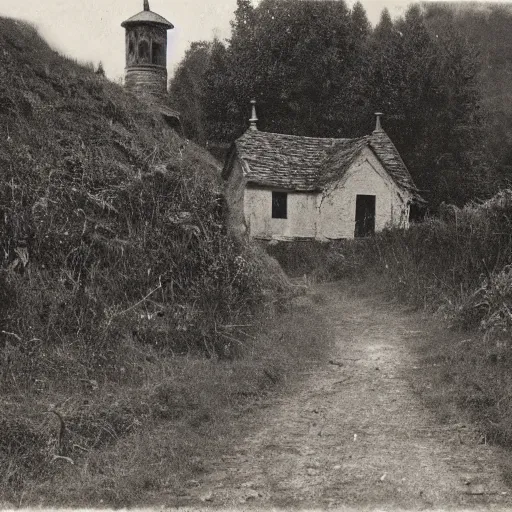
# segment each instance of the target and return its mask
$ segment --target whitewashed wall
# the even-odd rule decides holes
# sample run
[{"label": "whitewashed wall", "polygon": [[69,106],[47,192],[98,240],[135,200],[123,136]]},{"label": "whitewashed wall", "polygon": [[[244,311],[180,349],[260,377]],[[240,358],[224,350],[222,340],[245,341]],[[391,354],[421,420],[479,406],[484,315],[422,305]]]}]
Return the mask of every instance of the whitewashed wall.
[{"label": "whitewashed wall", "polygon": [[316,203],[317,194],[288,192],[287,201],[288,219],[272,219],[272,189],[250,186],[245,190],[245,217],[251,236],[268,238],[285,237],[315,237],[317,216]]},{"label": "whitewashed wall", "polygon": [[404,227],[408,227],[409,207],[407,203],[407,197],[401,197],[399,189],[383,168],[371,150],[365,148],[338,183],[333,184],[319,199],[319,213],[317,238],[354,238],[355,225],[356,195],[376,195],[375,230],[379,231],[390,225]]}]

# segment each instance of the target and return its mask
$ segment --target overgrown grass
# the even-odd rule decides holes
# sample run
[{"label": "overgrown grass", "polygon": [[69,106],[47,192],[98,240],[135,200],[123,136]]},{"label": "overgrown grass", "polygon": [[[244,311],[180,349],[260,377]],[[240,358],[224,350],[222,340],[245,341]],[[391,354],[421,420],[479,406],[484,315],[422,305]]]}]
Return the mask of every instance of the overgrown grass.
[{"label": "overgrown grass", "polygon": [[171,131],[159,114],[118,86],[50,49],[30,25],[0,18],[0,498],[15,504],[37,504],[39,496],[44,504],[141,504],[156,488],[174,491],[184,475],[201,469],[194,461],[212,449],[229,426],[228,416],[243,402],[278,384],[310,345],[318,351],[324,342],[290,329],[281,335],[255,336],[263,317],[272,315],[289,290],[284,274],[262,251],[233,239],[225,232],[223,203],[219,197],[219,166],[208,154]]},{"label": "overgrown grass", "polygon": [[288,276],[294,278],[305,277],[308,281],[321,282],[333,281],[352,275],[357,272],[360,264],[357,255],[366,242],[364,241],[354,240],[350,241],[335,241],[329,242],[307,241],[276,242],[264,245],[267,253],[277,260]]},{"label": "overgrown grass", "polygon": [[[226,447],[242,434],[236,430],[236,419],[251,410],[265,394],[282,388],[287,380],[299,377],[301,370],[328,356],[331,339],[328,330],[312,311],[288,309],[273,320],[263,319],[264,334],[251,335],[249,327],[242,347],[244,355],[231,361],[220,361],[197,356],[163,357],[157,350],[149,349],[139,361],[140,380],[123,382],[81,380],[81,391],[56,388],[34,392],[33,396],[21,395],[3,396],[2,463],[1,497],[14,505],[79,506],[127,506],[157,504],[179,505],[179,494],[185,494],[190,481],[201,476],[208,461],[219,456]],[[59,441],[60,421],[56,414],[48,413],[57,410],[65,422],[65,432]],[[133,340],[124,344],[122,350],[136,349],[137,343]]]},{"label": "overgrown grass", "polygon": [[465,333],[459,337],[439,334],[429,339],[423,347],[428,361],[436,364],[431,383],[436,389],[427,393],[437,401],[436,408],[445,410],[455,403],[470,413],[480,426],[485,439],[512,447],[512,192],[505,190],[484,204],[471,204],[461,209],[450,206],[443,207],[438,218],[431,218],[406,230],[387,230],[371,238],[323,245],[314,244],[297,248],[291,245],[271,251],[284,264],[324,279],[335,279],[347,275],[370,283],[373,288],[385,291],[390,297],[430,312],[443,319],[454,329]]}]

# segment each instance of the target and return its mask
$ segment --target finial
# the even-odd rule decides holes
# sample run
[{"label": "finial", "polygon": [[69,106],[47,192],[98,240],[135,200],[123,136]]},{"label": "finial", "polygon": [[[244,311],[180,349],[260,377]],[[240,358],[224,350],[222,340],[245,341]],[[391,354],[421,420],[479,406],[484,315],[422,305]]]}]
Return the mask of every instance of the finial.
[{"label": "finial", "polygon": [[257,125],[258,117],[257,119],[256,108],[256,100],[253,98],[250,102],[252,106],[252,114],[250,120],[250,129],[256,131],[258,130]]},{"label": "finial", "polygon": [[250,121],[250,130],[256,131],[258,130],[257,125],[258,117],[257,119],[256,110],[256,100],[252,99],[250,103],[251,103],[252,107],[252,115]]},{"label": "finial", "polygon": [[146,11],[150,11],[149,0],[144,0],[143,7],[145,12]]},{"label": "finial", "polygon": [[385,115],[384,114],[380,112],[376,112],[375,114],[376,118],[376,126],[374,132],[382,132],[383,130],[381,124],[381,116]]}]

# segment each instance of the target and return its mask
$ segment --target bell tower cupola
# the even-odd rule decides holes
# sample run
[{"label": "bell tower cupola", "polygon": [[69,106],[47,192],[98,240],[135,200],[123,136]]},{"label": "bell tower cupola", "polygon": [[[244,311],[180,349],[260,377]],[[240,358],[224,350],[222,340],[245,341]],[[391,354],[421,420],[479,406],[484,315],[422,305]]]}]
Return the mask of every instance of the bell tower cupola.
[{"label": "bell tower cupola", "polygon": [[174,28],[172,24],[161,16],[151,11],[149,5],[149,0],[143,0],[143,10],[122,23],[121,25],[126,31],[126,52],[125,87],[138,96],[148,99],[163,100],[167,98],[167,31]]}]

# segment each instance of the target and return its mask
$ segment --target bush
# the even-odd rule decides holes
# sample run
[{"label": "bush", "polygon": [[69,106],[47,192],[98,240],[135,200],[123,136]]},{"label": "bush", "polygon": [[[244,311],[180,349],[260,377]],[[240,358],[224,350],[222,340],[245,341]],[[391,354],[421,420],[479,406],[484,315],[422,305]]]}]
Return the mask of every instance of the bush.
[{"label": "bush", "polygon": [[330,242],[310,241],[275,242],[264,245],[267,253],[277,260],[289,277],[296,278],[305,276],[309,279],[320,282],[337,280],[355,273],[358,269],[358,260],[357,255],[365,242],[343,240]]}]

